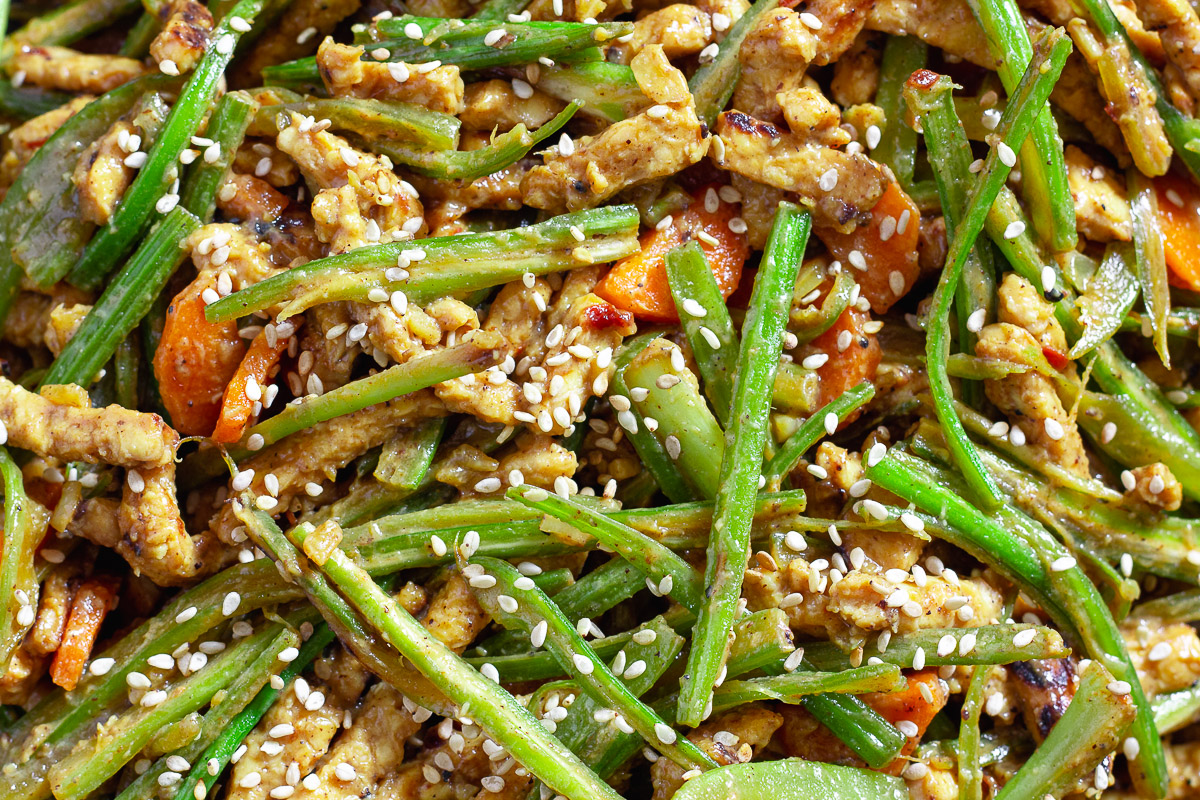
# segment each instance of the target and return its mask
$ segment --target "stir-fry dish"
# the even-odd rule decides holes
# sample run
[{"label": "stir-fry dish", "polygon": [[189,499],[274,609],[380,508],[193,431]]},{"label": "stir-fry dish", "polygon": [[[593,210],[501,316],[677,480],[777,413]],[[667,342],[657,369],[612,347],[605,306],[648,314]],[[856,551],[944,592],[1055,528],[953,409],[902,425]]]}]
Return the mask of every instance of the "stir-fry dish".
[{"label": "stir-fry dish", "polygon": [[75,0],[0,0],[0,489],[0,798],[7,800],[998,800],[1192,798],[1200,792],[1200,137],[1200,15],[1182,0]]}]

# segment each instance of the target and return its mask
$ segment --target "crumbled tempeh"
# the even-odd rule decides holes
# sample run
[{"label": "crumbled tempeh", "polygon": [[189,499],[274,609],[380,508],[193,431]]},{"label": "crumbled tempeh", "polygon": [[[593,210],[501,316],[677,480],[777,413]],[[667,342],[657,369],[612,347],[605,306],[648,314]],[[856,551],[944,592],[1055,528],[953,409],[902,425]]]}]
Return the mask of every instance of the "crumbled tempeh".
[{"label": "crumbled tempeh", "polygon": [[669,64],[660,45],[649,45],[631,61],[631,65],[642,91],[657,104],[632,117],[613,124],[594,137],[579,137],[570,156],[546,150],[545,164],[532,168],[521,183],[525,204],[548,211],[578,210],[597,206],[620,191],[654,179],[671,175],[699,161],[708,150],[709,141],[695,111],[694,99],[682,74]]},{"label": "crumbled tempeh", "polygon": [[1114,172],[1100,165],[1077,147],[1068,144],[1065,151],[1068,178],[1075,205],[1077,224],[1080,233],[1094,241],[1130,241],[1132,237],[1132,227],[1129,205],[1124,195],[1124,181]]},{"label": "crumbled tempeh", "polygon": [[606,20],[633,10],[632,0],[560,0],[561,13],[557,12],[555,0],[533,0],[526,8],[533,20],[564,21]]},{"label": "crumbled tempeh", "polygon": [[72,584],[82,565],[69,561],[54,568],[43,582],[38,600],[38,611],[34,624],[25,641],[25,645],[34,655],[49,655],[57,650],[61,642],[75,590]]},{"label": "crumbled tempeh", "polygon": [[362,4],[361,0],[293,0],[276,22],[268,28],[245,57],[243,66],[233,74],[239,76],[234,88],[258,86],[262,85],[261,72],[263,68],[312,54],[315,46],[343,20],[358,11]]},{"label": "crumbled tempeh", "polygon": [[1131,158],[1120,130],[1115,122],[1106,112],[1106,104],[1084,59],[1076,52],[1072,52],[1060,77],[1051,94],[1051,102],[1083,125],[1088,131],[1096,143],[1111,153],[1122,168],[1131,165]]},{"label": "crumbled tempeh", "polygon": [[[321,44],[317,54],[317,62],[323,82],[333,97],[353,97],[413,103],[441,113],[457,114],[464,110],[464,85],[458,65],[443,65],[426,72],[414,65],[363,60],[364,47],[338,44],[328,37]],[[402,81],[397,81],[396,72],[401,72],[400,77],[408,76]]]},{"label": "crumbled tempeh", "polygon": [[95,98],[85,94],[74,98],[59,107],[28,120],[8,133],[8,146],[0,162],[0,187],[7,189],[36,152],[54,132],[76,113]]},{"label": "crumbled tempeh", "polygon": [[56,356],[60,354],[80,327],[92,308],[90,305],[81,303],[69,305],[63,303],[55,306],[50,309],[43,334],[43,342],[50,351]]},{"label": "crumbled tempeh", "polygon": [[1004,278],[997,292],[999,321],[1022,326],[1035,337],[1041,346],[1065,353],[1067,349],[1066,334],[1054,315],[1054,307],[1042,297],[1028,280],[1014,273],[1008,273]]},{"label": "crumbled tempeh", "polygon": [[266,141],[245,139],[236,151],[232,166],[232,171],[247,174],[252,174],[260,178],[272,187],[285,188],[296,184],[299,179],[299,171],[292,159],[275,147],[273,143]]},{"label": "crumbled tempeh", "polygon": [[[226,800],[266,800],[276,787],[287,784],[286,773],[293,763],[300,775],[307,774],[327,751],[342,722],[345,711],[354,703],[337,702],[337,695],[321,682],[310,681],[310,692],[321,692],[326,700],[318,709],[309,710],[296,693],[296,681],[286,686],[280,697],[244,741],[245,751],[233,768]],[[269,736],[269,730],[284,723],[294,726],[295,734],[282,739],[274,739]],[[253,786],[246,786],[246,776],[256,772],[261,779]],[[271,742],[283,749],[273,753],[264,752],[262,747]]]},{"label": "crumbled tempeh", "polygon": [[112,55],[98,55],[86,54],[66,47],[21,45],[6,66],[9,77],[23,71],[27,83],[44,88],[75,92],[105,93],[141,75],[145,70],[143,64],[135,59]]},{"label": "crumbled tempeh", "polygon": [[496,79],[469,84],[465,89],[464,108],[459,116],[464,127],[489,132],[495,129],[503,133],[522,123],[530,130],[536,129],[550,120],[566,106],[564,102],[544,92],[534,90],[530,97],[522,98],[517,95],[510,81]]},{"label": "crumbled tempeh", "polygon": [[604,394],[612,371],[612,353],[635,329],[631,315],[618,310],[591,292],[601,272],[597,265],[571,271],[545,315],[541,311],[550,295],[550,284],[544,279],[536,279],[530,288],[520,281],[505,285],[492,305],[483,329],[503,334],[516,367],[507,375],[497,366],[484,373],[447,381],[434,389],[450,411],[472,413],[486,421],[514,425],[524,422],[532,431],[560,435],[578,419],[588,398]]},{"label": "crumbled tempeh", "polygon": [[784,119],[792,133],[802,136],[812,143],[834,148],[843,146],[851,142],[851,136],[842,126],[841,110],[824,96],[818,86],[806,85],[786,90],[777,94],[777,100],[783,112]]},{"label": "crumbled tempeh", "polygon": [[1182,485],[1175,477],[1169,467],[1159,461],[1151,464],[1140,466],[1129,470],[1135,481],[1134,489],[1125,491],[1126,496],[1130,497],[1153,508],[1168,511],[1177,511],[1182,503]]},{"label": "crumbled tempeh", "polygon": [[865,26],[867,18],[874,4],[861,2],[857,0],[809,0],[805,7],[806,12],[813,15],[821,24],[817,34],[818,42],[818,49],[812,63],[823,66],[841,59],[852,46]]},{"label": "crumbled tempeh", "polygon": [[912,35],[949,53],[994,71],[997,64],[991,55],[983,30],[976,21],[966,0],[878,0],[872,6],[866,25],[868,29],[899,36]]},{"label": "crumbled tempeh", "polygon": [[[750,704],[726,713],[704,723],[688,734],[688,738],[720,766],[748,762],[768,744],[783,722],[783,717],[761,704]],[[657,760],[651,767],[651,776],[654,787],[653,800],[666,800],[674,795],[683,784],[684,769],[666,757]],[[729,745],[714,740],[715,735],[723,731],[733,734],[737,740],[736,744]]]},{"label": "crumbled tempeh", "polygon": [[805,70],[816,55],[819,45],[816,35],[801,21],[798,12],[788,8],[776,8],[762,17],[743,42],[738,54],[742,72],[732,99],[732,106],[749,114],[773,121],[780,121],[780,110],[776,98],[777,94],[803,85]]},{"label": "crumbled tempeh", "polygon": [[316,305],[305,313],[307,324],[300,334],[299,351],[312,353],[312,363],[310,368],[298,374],[304,386],[310,373],[316,375],[326,392],[344,385],[350,380],[356,355],[360,348],[349,343],[346,334],[330,337],[330,332],[339,329],[346,331],[356,323],[350,313],[349,305],[346,301]]},{"label": "crumbled tempeh", "polygon": [[[847,110],[852,106],[861,105],[873,102],[879,83],[880,62],[882,55],[882,48],[879,35],[871,32],[862,32],[857,38],[849,50],[834,62],[834,70],[830,85],[830,93],[835,102]],[[859,135],[863,134],[866,130],[859,128]]]},{"label": "crumbled tempeh", "polygon": [[1195,629],[1188,624],[1176,622],[1170,623],[1160,620],[1132,619],[1122,625],[1122,634],[1129,651],[1130,658],[1137,670],[1139,680],[1148,697],[1189,687],[1200,680],[1200,640]]},{"label": "crumbled tempeh", "polygon": [[[510,477],[514,469],[520,473],[520,482],[552,490],[558,477],[572,478],[578,466],[576,455],[548,436],[526,432],[516,440],[516,447],[499,458],[494,458],[468,445],[459,446],[440,466],[436,475],[438,481],[458,488],[464,497],[493,497],[505,486],[513,483]],[[480,482],[494,477],[500,483],[493,491],[483,491],[475,488]]]},{"label": "crumbled tempeh", "polygon": [[[1081,476],[1089,476],[1089,462],[1075,421],[1064,407],[1050,378],[1032,370],[985,381],[985,391],[989,399],[1002,411],[1009,415],[1012,423],[1020,428],[1031,445],[1044,451],[1049,460]],[[984,358],[993,358],[1032,366],[1025,354],[1032,350],[1041,351],[1041,346],[1028,330],[1010,323],[998,323],[985,327],[980,333],[975,355]],[[1046,431],[1046,421],[1059,424],[1062,432],[1058,439]]]},{"label": "crumbled tempeh", "polygon": [[390,161],[352,148],[347,140],[309,122],[299,115],[293,113],[290,125],[282,130],[277,137],[278,147],[294,159],[305,176],[322,187],[322,191],[313,199],[311,208],[318,238],[330,244],[333,252],[343,252],[368,244],[408,239],[424,233],[423,210],[415,189],[392,171]]},{"label": "crumbled tempeh", "polygon": [[[887,186],[888,178],[884,170],[867,156],[834,149],[811,142],[807,137],[782,131],[773,124],[759,120],[738,111],[727,111],[718,116],[716,130],[724,142],[723,153],[713,152],[724,156],[717,165],[750,179],[785,191],[798,193],[800,202],[812,209],[819,224],[843,228],[871,210]],[[839,177],[835,186],[830,192],[820,188],[821,177],[831,170]]]},{"label": "crumbled tempeh", "polygon": [[674,3],[646,14],[635,21],[633,34],[627,41],[618,43],[619,47],[631,57],[642,51],[648,45],[657,44],[662,46],[664,54],[670,58],[680,58],[698,53],[714,39],[710,15],[697,6],[683,3]]},{"label": "crumbled tempeh", "polygon": [[1175,66],[1193,94],[1200,95],[1200,17],[1192,6],[1184,0],[1139,0],[1136,4],[1139,15],[1148,29],[1159,33],[1166,58]]},{"label": "crumbled tempeh", "polygon": [[939,764],[934,764],[918,779],[906,781],[911,800],[956,800],[960,797],[957,779],[957,769],[953,767],[948,768]]},{"label": "crumbled tempeh", "polygon": [[150,45],[150,53],[156,63],[160,65],[167,61],[172,62],[180,74],[190,71],[204,54],[214,22],[211,12],[196,0],[174,0],[162,6],[159,15],[167,20],[162,29]]},{"label": "crumbled tempeh", "polygon": [[350,313],[354,322],[366,324],[369,343],[375,348],[383,351],[394,363],[404,363],[422,354],[466,338],[466,334],[479,328],[479,319],[474,309],[457,299],[446,297],[433,302],[423,309],[414,303],[408,304],[401,315],[391,304],[351,304]]},{"label": "crumbled tempeh", "polygon": [[78,190],[81,216],[86,220],[97,225],[102,225],[108,222],[114,210],[136,173],[134,169],[124,164],[128,154],[119,144],[120,139],[137,132],[132,123],[119,119],[105,135],[90,144],[83,152],[73,174],[73,181]]},{"label": "crumbled tempeh", "polygon": [[421,622],[433,636],[456,653],[461,653],[492,620],[478,603],[470,586],[458,573],[453,573],[434,595]]},{"label": "crumbled tempeh", "polygon": [[139,574],[144,574],[160,586],[178,585],[216,570],[226,554],[214,535],[206,531],[194,537],[189,535],[179,513],[175,483],[176,465],[172,462],[163,466],[137,471],[145,487],[140,491],[133,490],[131,476],[125,481],[123,498],[117,515],[122,538],[115,548]]},{"label": "crumbled tempeh", "polygon": [[83,408],[56,403],[0,377],[0,417],[8,431],[8,444],[46,456],[52,456],[64,461],[83,461],[89,463],[104,463],[135,468],[161,466],[173,462],[179,437],[157,414],[132,411],[113,404],[103,409]]},{"label": "crumbled tempeh", "polygon": [[[928,628],[967,627],[996,622],[1002,609],[1003,597],[983,579],[962,578],[953,581],[941,576],[928,576],[924,586],[904,584],[907,599],[921,609],[914,618],[901,605],[891,606],[886,602],[900,587],[887,580],[871,565],[851,572],[835,583],[830,581],[828,573],[817,569],[804,558],[795,558],[776,570],[757,566],[746,571],[744,593],[752,610],[779,607],[787,595],[800,594],[803,600],[786,608],[791,627],[802,634],[843,640],[847,635],[861,637],[867,632],[887,630],[897,633],[907,633]],[[956,612],[945,607],[946,601],[955,596],[966,597],[975,614],[965,622]]]}]

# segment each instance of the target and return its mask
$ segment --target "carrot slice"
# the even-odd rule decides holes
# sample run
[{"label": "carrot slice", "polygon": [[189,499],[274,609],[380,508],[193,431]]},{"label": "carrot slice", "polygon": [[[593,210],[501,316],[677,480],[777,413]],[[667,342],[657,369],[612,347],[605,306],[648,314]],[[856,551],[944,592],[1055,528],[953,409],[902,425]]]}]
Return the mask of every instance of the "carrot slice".
[{"label": "carrot slice", "polygon": [[1166,260],[1170,273],[1169,278],[1171,285],[1200,292],[1200,190],[1189,180],[1173,174],[1167,174],[1154,180]]},{"label": "carrot slice", "polygon": [[638,319],[657,322],[678,322],[678,315],[670,290],[665,264],[666,253],[693,239],[699,239],[723,296],[728,298],[738,286],[749,249],[746,234],[731,231],[730,223],[740,213],[737,205],[718,200],[716,211],[709,212],[705,207],[705,198],[710,188],[714,190],[718,187],[702,187],[693,196],[693,201],[687,209],[674,215],[668,224],[647,231],[640,237],[641,251],[617,262],[595,288],[595,293],[619,309],[633,314]]},{"label": "carrot slice", "polygon": [[265,387],[271,377],[271,373],[288,347],[289,337],[279,337],[272,346],[264,333],[259,334],[250,345],[234,375],[225,388],[218,419],[212,434],[214,440],[221,443],[233,443],[240,439],[250,420],[256,400],[252,400],[248,391],[252,379],[257,387]]},{"label": "carrot slice", "polygon": [[80,586],[73,599],[62,639],[51,663],[49,672],[53,682],[68,691],[74,690],[82,675],[83,669],[91,653],[106,614],[116,606],[117,599],[114,582],[107,578],[93,578],[87,580]]},{"label": "carrot slice", "polygon": [[[906,721],[916,726],[917,734],[909,737],[899,756],[880,771],[897,776],[910,761],[905,757],[915,750],[929,724],[946,703],[948,698],[948,691],[934,669],[907,674],[907,686],[896,692],[863,695],[863,700],[894,726]],[[926,687],[933,701],[929,702],[921,691],[921,684]]]},{"label": "carrot slice", "polygon": [[236,322],[211,323],[205,318],[203,293],[209,288],[215,289],[217,278],[215,273],[203,272],[175,297],[168,309],[162,337],[152,362],[163,401],[175,428],[186,435],[210,435],[220,415],[222,394],[236,372],[247,347],[238,334]]},{"label": "carrot slice", "polygon": [[[870,320],[870,314],[851,306],[846,309],[830,328],[812,340],[810,346],[830,357],[817,371],[819,379],[819,390],[818,408],[839,397],[847,390],[864,380],[874,379],[881,357],[881,350],[875,335],[866,333],[864,327]],[[840,342],[849,342],[845,348],[841,349]]]},{"label": "carrot slice", "polygon": [[850,269],[861,287],[861,295],[867,298],[876,313],[884,313],[914,285],[919,275],[918,248],[920,213],[915,203],[894,181],[888,187],[872,209],[870,223],[859,226],[848,234],[829,228],[815,228],[814,233],[825,245],[833,257]]}]

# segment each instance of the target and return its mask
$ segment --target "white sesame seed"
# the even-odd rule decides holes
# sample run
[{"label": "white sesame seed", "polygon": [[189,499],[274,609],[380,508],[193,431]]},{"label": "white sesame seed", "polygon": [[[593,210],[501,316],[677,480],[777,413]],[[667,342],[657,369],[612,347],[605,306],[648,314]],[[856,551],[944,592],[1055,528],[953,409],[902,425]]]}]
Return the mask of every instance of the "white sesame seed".
[{"label": "white sesame seed", "polygon": [[582,654],[577,653],[573,655],[572,660],[575,667],[580,673],[586,676],[592,674],[594,667],[592,661]]},{"label": "white sesame seed", "polygon": [[335,766],[334,771],[335,776],[340,780],[346,782],[355,780],[357,776],[357,771],[352,765],[346,762],[341,762]]},{"label": "white sesame seed", "polygon": [[1131,685],[1129,682],[1122,680],[1115,680],[1107,684],[1108,690],[1113,694],[1119,696],[1131,694]]},{"label": "white sesame seed", "polygon": [[1063,572],[1071,569],[1076,566],[1076,560],[1070,556],[1063,556],[1054,560],[1051,565],[1051,570],[1054,572]]},{"label": "white sesame seed", "polygon": [[1062,425],[1057,420],[1050,418],[1044,419],[1044,429],[1048,437],[1053,440],[1057,441],[1062,439],[1065,433]]},{"label": "white sesame seed", "polygon": [[666,745],[671,745],[675,743],[677,739],[677,733],[672,727],[664,723],[660,722],[655,724],[654,728],[657,739],[662,743]]},{"label": "white sesame seed", "polygon": [[231,616],[237,611],[241,603],[241,595],[237,592],[228,592],[225,596],[222,602],[222,612],[224,616]]},{"label": "white sesame seed", "polygon": [[199,610],[194,606],[189,606],[189,607],[180,612],[175,618],[175,622],[178,624],[183,624],[195,617]]},{"label": "white sesame seed", "polygon": [[1016,163],[1016,155],[1012,148],[1005,142],[999,142],[997,146],[998,155],[1001,162],[1007,167],[1012,168]]},{"label": "white sesame seed", "polygon": [[1022,235],[1025,231],[1025,226],[1024,222],[1018,220],[1010,223],[1006,226],[1003,236],[1006,240],[1012,240]]},{"label": "white sesame seed", "polygon": [[514,78],[512,81],[512,89],[519,99],[529,99],[533,94],[533,89],[530,84],[523,80]]},{"label": "white sesame seed", "polygon": [[1057,276],[1056,272],[1052,266],[1047,265],[1042,268],[1040,275],[1043,292],[1048,293],[1055,289],[1057,282]]},{"label": "white sesame seed", "polygon": [[95,676],[102,676],[107,674],[115,664],[115,660],[112,658],[105,657],[93,660],[89,665],[89,673]]}]

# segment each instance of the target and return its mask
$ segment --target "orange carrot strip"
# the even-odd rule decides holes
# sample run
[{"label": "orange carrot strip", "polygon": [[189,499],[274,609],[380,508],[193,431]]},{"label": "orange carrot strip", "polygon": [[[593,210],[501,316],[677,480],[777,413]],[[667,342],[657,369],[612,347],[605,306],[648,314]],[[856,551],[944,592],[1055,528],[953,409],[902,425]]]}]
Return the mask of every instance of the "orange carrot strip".
[{"label": "orange carrot strip", "polygon": [[595,293],[619,309],[630,312],[639,319],[658,322],[678,322],[678,315],[670,289],[665,263],[666,253],[695,238],[700,242],[723,296],[728,298],[738,286],[749,249],[746,234],[730,231],[729,223],[740,213],[738,205],[719,201],[716,211],[710,212],[705,209],[705,198],[711,188],[715,195],[716,187],[704,187],[697,191],[687,209],[672,216],[669,224],[646,231],[640,238],[641,250],[617,262],[595,288]]},{"label": "orange carrot strip", "polygon": [[[863,700],[891,723],[898,726],[907,721],[916,726],[916,735],[910,735],[899,756],[880,771],[897,776],[910,762],[905,756],[909,755],[915,750],[928,726],[947,701],[948,693],[936,670],[927,670],[907,675],[907,686],[897,692],[863,695]],[[922,684],[927,687],[933,702],[927,701],[919,688]]]},{"label": "orange carrot strip", "polygon": [[1165,256],[1170,273],[1170,282],[1178,287],[1200,292],[1200,190],[1190,180],[1169,173],[1154,180],[1157,197],[1157,202],[1164,241]]},{"label": "orange carrot strip", "polygon": [[845,268],[849,268],[861,287],[861,295],[867,298],[876,314],[886,312],[896,301],[910,290],[919,276],[918,249],[920,213],[916,205],[897,183],[891,183],[872,209],[870,222],[846,234],[830,228],[816,228],[814,233]]},{"label": "orange carrot strip", "polygon": [[272,346],[264,332],[256,337],[245,354],[233,377],[225,388],[219,416],[212,434],[214,440],[221,443],[233,443],[240,439],[250,421],[256,400],[252,400],[247,392],[252,377],[257,386],[265,387],[270,379],[272,371],[288,348],[288,337],[279,337]]},{"label": "orange carrot strip", "polygon": [[113,582],[108,579],[94,578],[86,581],[80,586],[73,599],[61,643],[50,665],[50,673],[53,683],[69,691],[73,690],[79,681],[106,614],[115,607],[117,598]]}]

